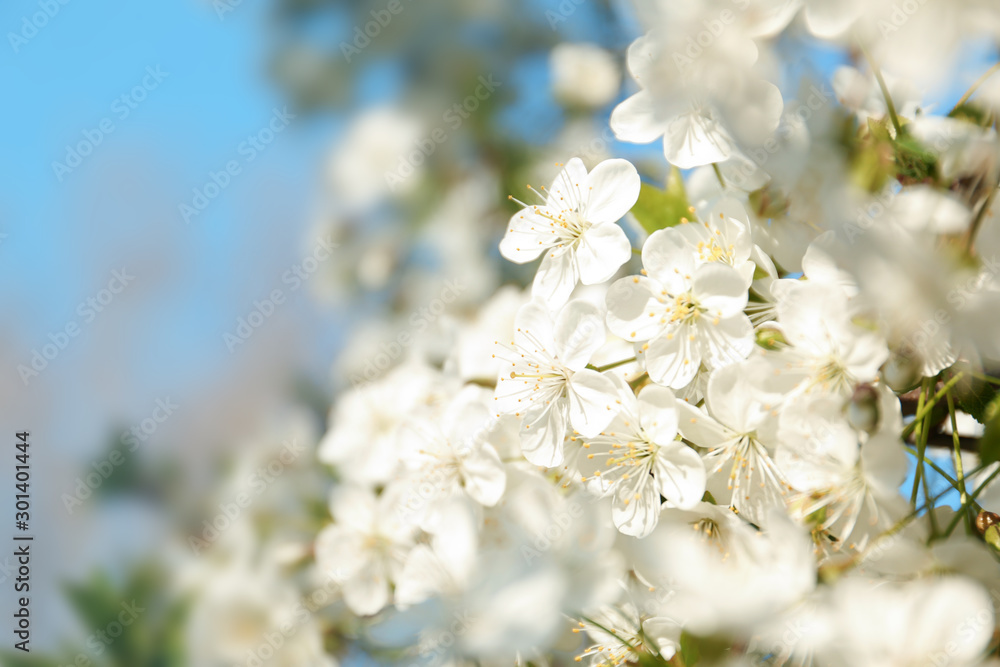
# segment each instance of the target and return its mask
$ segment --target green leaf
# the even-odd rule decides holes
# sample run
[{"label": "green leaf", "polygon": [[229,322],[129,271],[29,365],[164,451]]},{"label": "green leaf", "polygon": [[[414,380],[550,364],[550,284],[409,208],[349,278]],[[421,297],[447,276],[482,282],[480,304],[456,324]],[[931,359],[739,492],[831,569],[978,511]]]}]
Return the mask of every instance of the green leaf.
[{"label": "green leaf", "polygon": [[641,184],[640,195],[631,212],[647,232],[652,233],[658,230],[674,226],[680,223],[681,219],[690,215],[689,206],[680,172],[676,167],[672,167],[667,180],[667,188],[663,190],[645,183]]},{"label": "green leaf", "polygon": [[985,410],[983,416],[985,420],[985,430],[979,444],[981,463],[986,464],[1000,461],[1000,395],[994,397]]},{"label": "green leaf", "polygon": [[959,385],[955,398],[956,404],[961,410],[968,413],[980,423],[985,425],[987,408],[997,395],[998,387],[984,382],[979,381],[968,391],[962,391]]},{"label": "green leaf", "polygon": [[983,127],[989,125],[989,113],[980,106],[973,102],[968,102],[956,107],[949,112],[948,117],[966,121],[978,126]]},{"label": "green leaf", "polygon": [[690,634],[686,631],[682,631],[680,639],[680,650],[681,658],[685,667],[693,667],[700,664],[716,664],[724,659],[729,651],[731,642],[723,638],[711,637],[702,637]]}]

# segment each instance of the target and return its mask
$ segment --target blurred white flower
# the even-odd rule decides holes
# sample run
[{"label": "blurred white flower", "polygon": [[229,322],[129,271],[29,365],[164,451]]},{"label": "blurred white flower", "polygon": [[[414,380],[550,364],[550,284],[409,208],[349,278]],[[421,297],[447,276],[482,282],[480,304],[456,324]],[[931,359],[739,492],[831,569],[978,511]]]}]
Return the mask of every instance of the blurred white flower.
[{"label": "blurred white flower", "polygon": [[330,507],[334,522],[319,533],[316,539],[316,561],[320,571],[340,583],[346,604],[354,613],[364,616],[375,614],[392,601],[391,586],[400,576],[406,557],[413,546],[414,526],[402,519],[397,507],[399,497],[394,491],[384,492],[378,497],[370,490],[355,486],[344,486],[335,490],[331,496]]},{"label": "blurred white flower", "polygon": [[[424,130],[421,120],[409,112],[390,107],[377,107],[363,112],[354,119],[330,157],[328,172],[335,199],[349,209],[365,210],[392,192],[387,174],[395,172],[408,153],[413,151]],[[401,194],[410,191],[418,185],[418,178],[402,178],[401,183],[393,185]]]},{"label": "blurred white flower", "polygon": [[552,75],[554,92],[557,98],[569,104],[587,107],[598,107],[608,103],[617,95],[621,82],[621,73],[619,67],[612,54],[596,45],[587,43],[559,43],[550,53],[550,67]]}]

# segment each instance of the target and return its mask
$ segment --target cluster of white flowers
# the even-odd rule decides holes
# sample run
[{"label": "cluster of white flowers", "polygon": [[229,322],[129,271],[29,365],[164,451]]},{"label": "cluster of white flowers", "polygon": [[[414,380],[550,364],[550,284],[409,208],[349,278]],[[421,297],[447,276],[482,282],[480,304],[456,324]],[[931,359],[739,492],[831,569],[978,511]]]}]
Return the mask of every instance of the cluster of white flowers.
[{"label": "cluster of white flowers", "polygon": [[[367,639],[405,647],[428,664],[558,663],[576,655],[597,665],[649,661],[661,664],[986,665],[995,642],[1000,576],[996,551],[977,529],[990,520],[976,499],[992,480],[989,458],[969,449],[983,429],[966,413],[992,400],[990,369],[1000,367],[1000,221],[991,207],[1000,177],[999,90],[993,79],[951,113],[933,115],[920,103],[911,69],[939,48],[949,57],[962,34],[1000,39],[1000,12],[984,2],[924,3],[734,0],[688,3],[660,0],[638,12],[650,30],[628,49],[628,68],[640,89],[615,109],[610,126],[622,140],[645,143],[662,138],[667,162],[690,173],[664,190],[641,184],[637,168],[623,159],[566,161],[549,188],[530,189],[538,203],[519,204],[498,247],[503,258],[522,265],[542,258],[529,290],[502,289],[458,329],[443,367],[415,357],[340,396],[318,455],[341,476],[330,502],[332,521],[315,539],[317,568],[337,579],[349,610],[368,620]],[[833,76],[834,90],[803,84],[795,101],[781,59],[787,41],[806,38],[852,48],[858,62]],[[939,505],[928,478],[954,486],[959,509]],[[948,471],[929,456],[942,443],[954,449]],[[936,60],[922,74],[948,75]],[[988,408],[975,416],[991,430]]]}]

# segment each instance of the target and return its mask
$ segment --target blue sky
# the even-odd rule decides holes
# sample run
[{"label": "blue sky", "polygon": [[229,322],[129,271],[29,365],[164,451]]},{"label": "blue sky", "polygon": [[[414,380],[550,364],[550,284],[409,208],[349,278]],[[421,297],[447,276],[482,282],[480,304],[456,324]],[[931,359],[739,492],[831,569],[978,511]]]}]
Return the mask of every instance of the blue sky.
[{"label": "blue sky", "polygon": [[[37,2],[6,3],[0,11],[4,40],[0,48],[0,69],[9,96],[0,171],[5,186],[0,195],[0,232],[7,235],[0,247],[0,308],[18,315],[2,327],[16,363],[27,363],[31,351],[78,317],[76,305],[106,285],[113,269],[126,267],[137,276],[124,295],[134,292],[123,327],[100,335],[120,336],[136,406],[146,405],[151,397],[232,363],[220,336],[303,255],[311,201],[330,134],[330,121],[297,118],[251,163],[239,151],[242,142],[263,129],[286,98],[264,75],[270,37],[263,3],[244,2],[220,19],[210,2],[125,3],[97,0],[59,5],[55,15],[15,52],[8,33],[21,33],[24,19],[41,11]],[[241,162],[241,173],[187,226],[177,209],[232,159]],[[52,163],[65,161],[68,147],[95,136],[102,124],[113,127],[81,164],[59,180]],[[57,359],[36,382],[52,391],[78,387],[88,379],[71,373],[72,362]],[[101,354],[97,333],[85,327],[65,357]],[[330,357],[336,332],[330,319],[310,337]],[[152,89],[137,91],[142,100],[124,117],[122,97],[144,82]],[[303,289],[295,307],[315,316]],[[125,401],[118,411],[123,418],[136,411]],[[151,70],[166,74],[158,84],[146,73]],[[18,379],[13,368],[0,369]]]}]

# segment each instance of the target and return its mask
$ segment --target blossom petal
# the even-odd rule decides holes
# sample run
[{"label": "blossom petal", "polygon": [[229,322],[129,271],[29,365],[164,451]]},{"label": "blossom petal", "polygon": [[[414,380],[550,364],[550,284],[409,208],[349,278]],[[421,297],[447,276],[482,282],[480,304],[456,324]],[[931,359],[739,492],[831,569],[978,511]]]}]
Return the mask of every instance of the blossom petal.
[{"label": "blossom petal", "polygon": [[583,369],[593,355],[606,341],[607,337],[603,318],[597,307],[590,303],[582,300],[574,300],[567,304],[557,316],[555,327],[556,353],[560,361],[568,368],[575,371]]},{"label": "blossom petal", "polygon": [[665,120],[661,118],[651,94],[647,91],[639,91],[619,104],[613,111],[610,118],[610,127],[618,139],[635,143],[650,143],[663,134],[666,126]]},{"label": "blossom petal", "polygon": [[688,169],[699,166],[727,160],[733,151],[732,141],[724,128],[707,113],[693,110],[676,117],[668,123],[664,133],[664,153],[669,162],[681,169]]},{"label": "blossom petal", "polygon": [[367,566],[353,577],[342,584],[342,588],[345,602],[352,611],[360,616],[372,615],[384,608],[389,601],[389,584],[385,571],[384,563],[378,559],[373,559]]},{"label": "blossom petal", "polygon": [[643,472],[641,477],[637,476],[628,480],[624,480],[622,486],[615,495],[614,501],[612,505],[612,520],[621,533],[635,537],[645,537],[654,529],[658,522],[660,511],[660,497],[654,482],[647,473]]},{"label": "blossom petal", "polygon": [[637,398],[639,422],[646,435],[656,444],[663,445],[673,442],[677,433],[677,426],[678,420],[676,408],[676,400],[673,392],[666,388],[655,384],[651,384],[644,387],[640,392]]},{"label": "blossom petal", "polygon": [[527,409],[520,431],[522,455],[532,464],[545,467],[556,467],[563,462],[563,444],[568,428],[568,417],[567,402],[563,399],[554,399],[547,402],[536,402]]},{"label": "blossom petal", "polygon": [[664,309],[657,299],[662,289],[659,283],[642,276],[633,276],[621,279],[612,284],[606,295],[607,315],[607,324],[612,333],[629,341],[646,340],[656,335],[662,327],[656,314]]},{"label": "blossom petal", "polygon": [[520,264],[535,260],[556,239],[556,235],[552,233],[552,226],[551,221],[538,212],[545,210],[541,207],[531,206],[513,215],[510,220],[505,234],[499,245],[500,253],[505,259]]},{"label": "blossom petal", "polygon": [[714,318],[726,318],[741,312],[746,306],[748,299],[747,283],[733,267],[719,263],[711,263],[699,267],[693,276],[692,293],[699,304],[707,310],[707,316]]},{"label": "blossom petal", "polygon": [[575,254],[568,248],[549,250],[543,258],[532,285],[532,296],[544,300],[550,308],[559,308],[568,300],[578,281],[578,271],[575,259]]},{"label": "blossom petal", "polygon": [[515,316],[515,327],[514,342],[519,346],[529,350],[543,350],[553,356],[556,352],[554,322],[550,311],[546,304],[540,299],[535,299],[520,307]]},{"label": "blossom petal", "polygon": [[708,449],[713,448],[731,439],[734,434],[702,410],[684,401],[677,401],[677,408],[679,417],[678,428],[685,439],[700,447]]},{"label": "blossom petal", "polygon": [[685,239],[675,227],[656,231],[646,240],[642,250],[642,261],[648,276],[662,283],[668,293],[675,296],[688,291],[691,279],[690,275],[695,272],[694,258],[691,247],[687,243]]},{"label": "blossom petal", "polygon": [[675,441],[661,447],[657,453],[653,469],[653,474],[656,480],[659,493],[675,506],[681,509],[691,509],[701,502],[705,492],[706,480],[706,470],[701,457],[692,448]]},{"label": "blossom petal", "polygon": [[506,474],[499,456],[493,447],[485,444],[479,451],[463,460],[461,466],[461,474],[465,490],[472,499],[488,508],[494,506],[502,496],[506,485]]},{"label": "blossom petal", "polygon": [[575,157],[569,160],[553,182],[548,194],[547,206],[555,211],[561,212],[568,210],[582,211],[586,209],[589,193],[586,188],[587,176],[587,170],[581,159]]},{"label": "blossom petal", "polygon": [[576,372],[570,379],[568,386],[570,422],[573,428],[585,437],[593,437],[599,434],[611,421],[617,413],[617,396],[614,384],[610,379],[593,370],[586,369]]},{"label": "blossom petal", "polygon": [[612,277],[630,258],[632,254],[631,245],[622,228],[612,222],[593,226],[582,234],[576,252],[576,258],[581,282],[586,285],[603,283]]},{"label": "blossom petal", "polygon": [[618,221],[631,209],[638,199],[640,191],[640,178],[634,166],[625,159],[607,159],[598,164],[588,176],[586,184],[589,191],[589,198],[585,213],[586,220],[596,225]]},{"label": "blossom petal", "polygon": [[696,328],[685,325],[676,327],[650,340],[646,349],[642,351],[646,369],[650,377],[654,382],[676,389],[682,388],[689,384],[697,373],[701,362],[701,348],[694,339]]},{"label": "blossom petal", "polygon": [[738,313],[730,317],[709,321],[703,318],[698,324],[701,355],[708,367],[717,368],[738,362],[748,357],[754,347],[753,327],[748,317],[742,313]]}]

